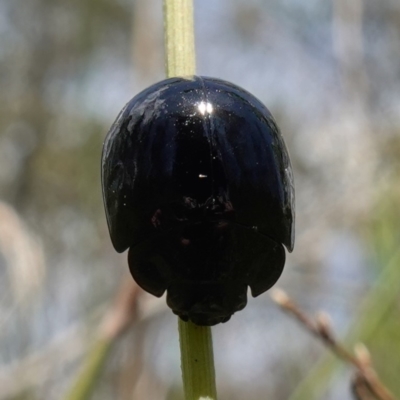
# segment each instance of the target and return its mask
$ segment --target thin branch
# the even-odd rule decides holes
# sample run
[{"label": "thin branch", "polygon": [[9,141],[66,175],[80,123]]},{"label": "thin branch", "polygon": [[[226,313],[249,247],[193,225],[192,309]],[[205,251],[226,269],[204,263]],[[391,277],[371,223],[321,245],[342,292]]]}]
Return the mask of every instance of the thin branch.
[{"label": "thin branch", "polygon": [[317,338],[339,358],[352,366],[356,369],[359,383],[362,378],[375,397],[380,400],[396,400],[393,394],[387,389],[378,376],[372,365],[372,362],[368,351],[364,345],[360,344],[356,346],[354,354],[347,350],[335,337],[331,327],[329,315],[321,313],[314,319],[311,318],[301,310],[293,300],[283,291],[279,289],[275,289],[271,291],[271,298],[284,310],[293,316],[311,333]]},{"label": "thin branch", "polygon": [[353,395],[354,396],[356,400],[376,400],[377,398],[372,392],[369,386],[362,375],[358,372],[356,372],[352,380],[351,387]]}]

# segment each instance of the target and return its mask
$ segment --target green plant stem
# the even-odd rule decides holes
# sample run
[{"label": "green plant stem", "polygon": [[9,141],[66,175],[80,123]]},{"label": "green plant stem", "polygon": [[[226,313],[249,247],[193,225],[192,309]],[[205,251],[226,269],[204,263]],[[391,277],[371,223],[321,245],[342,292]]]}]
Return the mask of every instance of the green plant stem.
[{"label": "green plant stem", "polygon": [[114,344],[118,339],[135,320],[137,315],[137,302],[140,291],[137,285],[130,281],[124,281],[117,292],[113,303],[103,317],[97,333],[92,345],[84,359],[83,365],[71,387],[64,398],[64,400],[87,400],[91,398],[104,368],[110,352]]},{"label": "green plant stem", "polygon": [[179,319],[179,329],[181,356],[181,364],[185,396],[185,400],[216,399],[215,373],[213,356],[212,339],[210,327],[198,326],[190,322],[185,322]]},{"label": "green plant stem", "polygon": [[[215,370],[214,365],[212,341],[211,328],[198,326],[190,322],[185,322],[179,319],[179,329],[182,373],[184,390],[186,400],[216,400]],[[195,74],[195,57],[193,11],[193,0],[164,0],[164,26],[166,71],[167,77],[182,76],[190,76]]]},{"label": "green plant stem", "polygon": [[166,73],[167,77],[182,76],[189,76],[195,74],[195,56],[194,33],[193,10],[193,0],[164,0],[164,25],[165,51]]},{"label": "green plant stem", "polygon": [[103,368],[104,364],[113,342],[112,338],[103,339],[103,337],[102,339],[98,339],[91,349],[89,355],[88,355],[82,372],[79,377],[66,396],[64,400],[87,400],[91,395],[95,386],[99,379],[97,379]]}]

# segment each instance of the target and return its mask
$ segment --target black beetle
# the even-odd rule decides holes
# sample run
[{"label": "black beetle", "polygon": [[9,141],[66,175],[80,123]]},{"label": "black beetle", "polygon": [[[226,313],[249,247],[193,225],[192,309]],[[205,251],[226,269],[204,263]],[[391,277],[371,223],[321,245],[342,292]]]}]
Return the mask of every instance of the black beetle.
[{"label": "black beetle", "polygon": [[231,83],[218,79],[194,76],[186,78],[172,78],[156,83],[133,98],[123,109],[107,135],[102,153],[102,175],[103,195],[109,230],[114,247],[119,253],[129,248],[128,260],[130,270],[135,280],[145,290],[159,298],[167,289],[167,302],[170,308],[185,321],[190,320],[199,325],[212,325],[229,320],[233,313],[244,308],[247,301],[247,289],[249,285],[253,296],[258,296],[273,286],[281,274],[285,260],[283,244],[292,252],[294,241],[294,188],[289,156],[278,128],[268,109],[250,93]]}]

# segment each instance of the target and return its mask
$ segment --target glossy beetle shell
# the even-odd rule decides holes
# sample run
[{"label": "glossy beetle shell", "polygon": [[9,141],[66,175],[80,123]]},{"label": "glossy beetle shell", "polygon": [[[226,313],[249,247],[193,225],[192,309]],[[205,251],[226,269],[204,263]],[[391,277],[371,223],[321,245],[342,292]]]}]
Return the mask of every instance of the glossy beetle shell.
[{"label": "glossy beetle shell", "polygon": [[251,94],[235,85],[218,79],[195,76],[191,78],[173,78],[157,83],[134,97],[124,108],[111,128],[104,144],[102,160],[102,174],[103,194],[108,224],[113,244],[118,253],[130,248],[128,258],[130,270],[135,280],[142,288],[156,296],[161,296],[167,289],[167,303],[177,315],[200,325],[211,325],[227,321],[234,312],[243,308],[247,301],[247,287],[250,286],[253,296],[259,295],[275,284],[283,269],[285,258],[284,244],[291,252],[294,241],[294,191],[291,167],[287,151],[277,125],[267,108]]}]

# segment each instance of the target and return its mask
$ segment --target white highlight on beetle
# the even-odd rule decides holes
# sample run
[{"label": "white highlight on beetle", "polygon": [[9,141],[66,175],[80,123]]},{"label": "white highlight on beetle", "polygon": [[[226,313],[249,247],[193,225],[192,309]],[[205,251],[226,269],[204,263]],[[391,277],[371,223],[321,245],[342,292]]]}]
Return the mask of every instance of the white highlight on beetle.
[{"label": "white highlight on beetle", "polygon": [[202,179],[203,178],[207,178],[207,175],[201,174],[199,174],[199,178]]},{"label": "white highlight on beetle", "polygon": [[203,115],[205,115],[205,113],[212,113],[213,109],[213,108],[212,104],[208,102],[203,102],[203,101],[198,104],[198,108],[199,112]]}]

